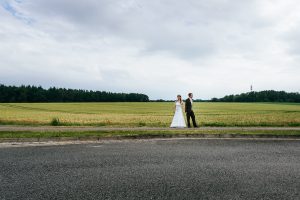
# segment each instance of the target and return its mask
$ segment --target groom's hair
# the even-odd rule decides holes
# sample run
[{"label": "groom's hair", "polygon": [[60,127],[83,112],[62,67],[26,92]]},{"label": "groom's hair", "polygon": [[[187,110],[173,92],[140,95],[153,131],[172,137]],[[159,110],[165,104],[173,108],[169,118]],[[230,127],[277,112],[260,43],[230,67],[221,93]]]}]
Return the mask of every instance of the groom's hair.
[{"label": "groom's hair", "polygon": [[188,93],[188,96],[191,97],[192,93]]}]

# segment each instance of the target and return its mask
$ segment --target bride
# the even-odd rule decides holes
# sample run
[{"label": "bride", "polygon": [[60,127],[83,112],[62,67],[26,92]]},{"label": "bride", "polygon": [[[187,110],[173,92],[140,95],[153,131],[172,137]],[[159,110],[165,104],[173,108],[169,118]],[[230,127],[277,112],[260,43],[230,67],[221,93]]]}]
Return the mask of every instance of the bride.
[{"label": "bride", "polygon": [[173,119],[173,120],[170,127],[173,128],[182,128],[186,127],[186,125],[184,117],[182,108],[183,104],[182,98],[181,95],[177,95],[177,101],[175,103],[175,113]]}]

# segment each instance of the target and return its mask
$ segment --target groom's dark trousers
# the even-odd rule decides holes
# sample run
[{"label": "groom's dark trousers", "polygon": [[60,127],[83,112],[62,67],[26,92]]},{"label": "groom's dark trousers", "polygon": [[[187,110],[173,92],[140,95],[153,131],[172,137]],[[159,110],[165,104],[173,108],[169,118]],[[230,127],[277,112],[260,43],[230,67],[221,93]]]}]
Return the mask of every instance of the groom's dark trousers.
[{"label": "groom's dark trousers", "polygon": [[197,126],[194,113],[192,109],[192,104],[189,98],[186,101],[185,106],[185,110],[187,118],[188,127],[191,127],[190,122],[190,118],[192,118],[193,126],[196,127],[197,127]]},{"label": "groom's dark trousers", "polygon": [[193,111],[188,112],[186,113],[187,119],[188,127],[191,127],[190,122],[190,118],[192,118],[193,126],[196,127],[197,127],[196,121],[195,120],[195,116]]}]

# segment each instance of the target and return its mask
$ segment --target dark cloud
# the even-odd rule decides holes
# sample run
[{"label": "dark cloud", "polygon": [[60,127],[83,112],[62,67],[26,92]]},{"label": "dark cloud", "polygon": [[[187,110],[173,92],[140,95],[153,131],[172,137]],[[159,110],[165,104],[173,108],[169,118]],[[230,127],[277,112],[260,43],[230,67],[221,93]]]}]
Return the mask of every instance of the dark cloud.
[{"label": "dark cloud", "polygon": [[183,58],[190,59],[210,55],[216,53],[224,47],[228,41],[229,36],[249,34],[255,29],[258,29],[268,25],[267,21],[256,14],[256,10],[255,1],[239,1],[235,0],[229,1],[184,1],[174,2],[173,0],[161,1],[139,1],[133,0],[129,1],[93,0],[82,1],[66,0],[53,0],[49,1],[45,0],[41,0],[27,5],[27,9],[31,12],[39,19],[39,23],[43,23],[43,18],[58,20],[66,20],[75,26],[77,30],[83,34],[95,34],[101,37],[113,36],[129,40],[140,41],[145,43],[146,52],[167,51]]}]

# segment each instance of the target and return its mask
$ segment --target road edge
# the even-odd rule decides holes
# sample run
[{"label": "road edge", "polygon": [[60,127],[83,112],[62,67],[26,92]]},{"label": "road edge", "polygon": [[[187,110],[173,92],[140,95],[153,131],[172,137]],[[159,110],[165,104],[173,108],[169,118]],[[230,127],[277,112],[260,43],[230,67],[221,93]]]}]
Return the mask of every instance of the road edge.
[{"label": "road edge", "polygon": [[147,134],[139,135],[117,136],[108,136],[103,137],[99,136],[92,136],[70,137],[53,137],[47,138],[43,137],[39,138],[38,137],[34,138],[0,138],[0,143],[4,143],[25,142],[54,142],[75,141],[91,141],[112,140],[135,139],[153,139],[176,138],[230,138],[234,138],[257,139],[300,139],[300,135],[283,135],[261,134],[237,134],[239,133],[229,134],[224,133],[222,134],[197,134],[193,133],[195,134]]}]

